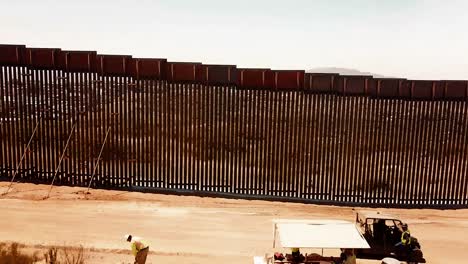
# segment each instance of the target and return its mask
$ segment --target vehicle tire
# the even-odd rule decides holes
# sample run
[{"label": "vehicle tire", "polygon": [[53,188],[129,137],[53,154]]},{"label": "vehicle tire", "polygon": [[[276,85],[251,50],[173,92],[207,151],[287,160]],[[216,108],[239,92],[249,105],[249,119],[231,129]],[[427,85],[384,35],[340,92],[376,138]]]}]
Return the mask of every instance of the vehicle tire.
[{"label": "vehicle tire", "polygon": [[420,249],[416,249],[412,251],[411,252],[408,256],[408,264],[417,264],[419,259],[420,261],[423,257],[422,251]]}]

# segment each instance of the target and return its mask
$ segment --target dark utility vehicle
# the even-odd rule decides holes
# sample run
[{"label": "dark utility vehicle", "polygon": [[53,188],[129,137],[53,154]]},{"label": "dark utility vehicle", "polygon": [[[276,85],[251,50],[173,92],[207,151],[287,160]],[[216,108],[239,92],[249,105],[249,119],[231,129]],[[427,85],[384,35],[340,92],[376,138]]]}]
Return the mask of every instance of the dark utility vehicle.
[{"label": "dark utility vehicle", "polygon": [[426,263],[421,250],[421,246],[416,238],[411,234],[410,242],[406,245],[401,244],[404,223],[397,217],[393,215],[376,212],[362,211],[358,211],[356,215],[356,225],[368,243],[370,247],[369,249],[357,249],[356,254],[357,258],[370,259],[381,259],[387,257],[392,257],[401,261],[405,261],[409,263]]}]

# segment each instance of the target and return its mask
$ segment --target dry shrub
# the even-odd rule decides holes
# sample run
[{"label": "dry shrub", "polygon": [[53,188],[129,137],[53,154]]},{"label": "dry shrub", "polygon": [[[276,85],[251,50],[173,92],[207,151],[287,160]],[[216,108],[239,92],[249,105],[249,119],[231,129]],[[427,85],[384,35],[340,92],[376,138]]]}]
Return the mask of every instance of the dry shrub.
[{"label": "dry shrub", "polygon": [[32,264],[37,262],[41,260],[38,254],[29,255],[22,252],[21,251],[21,246],[17,243],[13,243],[9,245],[8,245],[4,243],[0,243],[0,263],[5,264]]},{"label": "dry shrub", "polygon": [[50,247],[45,255],[44,253],[45,259],[47,264],[58,264],[57,259],[57,248],[53,247],[51,247],[51,249]]},{"label": "dry shrub", "polygon": [[84,264],[85,262],[85,255],[84,248],[85,247],[81,246],[79,248],[65,247],[59,249],[55,247],[53,247],[49,248],[47,253],[45,255],[46,263],[49,264]]},{"label": "dry shrub", "polygon": [[61,260],[60,264],[84,264],[85,262],[85,254],[83,246],[78,247],[80,248],[75,248],[65,247],[61,249]]},{"label": "dry shrub", "polygon": [[[85,264],[86,258],[85,251],[83,246],[77,247],[79,248],[65,247],[60,248],[54,247],[49,247],[45,253],[36,252],[32,254],[27,254],[21,251],[23,246],[17,243],[13,243],[9,244],[5,243],[0,243],[0,264],[27,264],[44,263],[43,260],[47,264]],[[44,253],[42,258],[41,254]]]}]

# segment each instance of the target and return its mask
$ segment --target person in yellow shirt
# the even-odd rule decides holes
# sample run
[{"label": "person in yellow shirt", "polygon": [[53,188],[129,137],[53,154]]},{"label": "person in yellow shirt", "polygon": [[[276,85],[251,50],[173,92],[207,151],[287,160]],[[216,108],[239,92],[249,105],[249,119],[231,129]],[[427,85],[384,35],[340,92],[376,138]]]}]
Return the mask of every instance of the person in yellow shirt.
[{"label": "person in yellow shirt", "polygon": [[356,264],[356,256],[354,252],[354,249],[342,249],[342,253],[341,257],[342,261],[343,264]]},{"label": "person in yellow shirt", "polygon": [[145,264],[149,250],[149,245],[146,241],[139,237],[135,237],[131,235],[125,235],[125,238],[127,242],[131,243],[131,247],[132,253],[135,257],[135,261],[134,264]]},{"label": "person in yellow shirt", "polygon": [[407,224],[403,224],[402,227],[403,232],[402,233],[401,238],[401,242],[403,246],[407,246],[407,245],[411,244],[411,234],[409,229],[408,228]]},{"label": "person in yellow shirt", "polygon": [[292,253],[291,255],[292,259],[292,262],[295,263],[300,263],[304,261],[305,259],[305,257],[300,253],[300,249],[298,248],[293,248],[291,249]]}]

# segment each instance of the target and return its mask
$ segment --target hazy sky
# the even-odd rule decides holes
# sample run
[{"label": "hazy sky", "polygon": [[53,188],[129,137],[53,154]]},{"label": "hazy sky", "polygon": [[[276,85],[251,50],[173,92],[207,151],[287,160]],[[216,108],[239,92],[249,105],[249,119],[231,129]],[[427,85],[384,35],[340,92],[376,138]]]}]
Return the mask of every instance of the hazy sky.
[{"label": "hazy sky", "polygon": [[33,47],[54,47],[77,50],[95,50],[104,54],[129,54],[135,57],[162,57],[174,61],[193,61],[216,64],[236,64],[240,67],[268,67],[276,69],[308,69],[316,67],[347,67],[392,76],[422,79],[468,79],[468,1],[462,0],[340,0],[282,0],[234,0],[228,1],[216,0],[92,1],[40,0],[20,1],[0,0],[0,43],[23,44]]}]

